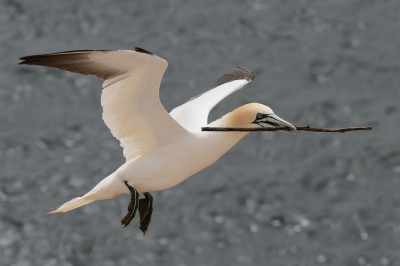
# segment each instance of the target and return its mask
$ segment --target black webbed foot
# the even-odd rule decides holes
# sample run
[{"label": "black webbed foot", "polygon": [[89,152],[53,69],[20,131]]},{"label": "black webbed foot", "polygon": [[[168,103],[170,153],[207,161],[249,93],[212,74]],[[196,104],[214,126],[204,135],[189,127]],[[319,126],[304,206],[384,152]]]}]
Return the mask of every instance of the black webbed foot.
[{"label": "black webbed foot", "polygon": [[136,189],[131,186],[126,182],[128,181],[124,181],[131,193],[131,200],[128,206],[128,211],[127,215],[123,218],[122,217],[121,224],[124,229],[127,225],[128,226],[135,216],[137,210],[139,205],[139,194],[136,190]]},{"label": "black webbed foot", "polygon": [[139,209],[138,207],[140,218],[140,225],[139,229],[143,232],[143,235],[145,235],[148,229],[149,225],[151,221],[153,209],[153,197],[147,192],[144,193],[145,198],[139,200]]}]

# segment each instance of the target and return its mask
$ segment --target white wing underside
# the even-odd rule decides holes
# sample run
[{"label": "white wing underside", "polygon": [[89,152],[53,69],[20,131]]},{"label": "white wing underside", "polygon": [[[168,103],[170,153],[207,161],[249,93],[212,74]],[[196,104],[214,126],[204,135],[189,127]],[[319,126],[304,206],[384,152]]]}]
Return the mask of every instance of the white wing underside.
[{"label": "white wing underside", "polygon": [[131,68],[128,72],[104,82],[104,88],[101,98],[101,102],[103,109],[103,119],[115,137],[119,139],[124,150],[124,155],[128,161],[145,154],[151,153],[153,150],[169,143],[173,143],[188,133],[168,113],[162,105],[159,99],[159,89],[162,77],[167,67],[167,62],[157,56],[132,52],[137,55],[126,59],[130,61]]},{"label": "white wing underside", "polygon": [[170,114],[179,124],[187,130],[192,132],[201,131],[201,127],[207,126],[208,122],[208,117],[209,113],[219,102],[232,93],[240,89],[251,81],[249,80],[241,79],[225,83],[205,92],[199,96],[190,100],[184,104],[173,109]]},{"label": "white wing underside", "polygon": [[103,90],[101,98],[101,104],[103,108],[103,119],[113,135],[119,139],[124,150],[124,155],[128,161],[138,156],[150,153],[155,149],[170,143],[174,143],[189,133],[175,121],[162,106],[159,97],[159,89],[162,77],[168,65],[166,61],[151,53],[139,48],[135,48],[136,51],[112,50],[95,51],[89,50],[73,51],[50,54],[29,56],[21,58],[23,62],[19,64],[48,66],[80,74],[93,75],[104,79]]}]

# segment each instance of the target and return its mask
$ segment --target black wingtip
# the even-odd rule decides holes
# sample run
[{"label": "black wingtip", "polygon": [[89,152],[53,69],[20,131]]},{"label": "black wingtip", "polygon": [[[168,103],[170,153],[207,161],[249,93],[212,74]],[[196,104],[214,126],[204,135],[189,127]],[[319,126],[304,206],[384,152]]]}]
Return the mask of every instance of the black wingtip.
[{"label": "black wingtip", "polygon": [[23,61],[21,62],[19,62],[18,65],[22,65],[26,64],[27,60],[27,58],[28,60],[30,56],[25,56],[18,59]]},{"label": "black wingtip", "polygon": [[153,55],[155,54],[142,48],[136,47],[135,46],[134,51],[142,53],[151,54],[149,55]]},{"label": "black wingtip", "polygon": [[[217,87],[226,83],[231,82],[237,80],[246,80],[250,82],[250,81],[254,80],[255,76],[255,74],[249,69],[245,67],[238,65],[237,68],[231,70],[227,72],[221,77],[217,80],[217,82],[208,90],[211,90]],[[201,93],[200,95],[193,97],[187,101],[190,101],[195,99],[202,95]]]},{"label": "black wingtip", "polygon": [[27,56],[25,57],[24,57],[18,59],[23,61],[21,62],[19,62],[18,65],[40,65],[39,62],[40,62],[42,58],[40,58],[37,56]]},{"label": "black wingtip", "polygon": [[254,80],[255,76],[255,75],[249,68],[239,65],[237,65],[237,69],[239,69],[240,73],[241,71],[243,75],[247,76],[247,80],[251,80],[250,81]]},{"label": "black wingtip", "polygon": [[18,65],[29,65],[29,60],[22,58],[18,59],[20,60],[24,60],[23,61],[18,63]]},{"label": "black wingtip", "polygon": [[37,65],[38,61],[39,62],[50,55],[52,54],[39,54],[41,55],[37,55],[25,56],[18,59],[23,61],[21,62],[19,62],[18,65]]},{"label": "black wingtip", "polygon": [[255,77],[255,74],[249,69],[245,67],[238,65],[237,68],[230,71],[226,73],[220,78],[217,81],[212,88],[214,88],[226,83],[236,80],[239,80],[244,79],[248,81],[252,81]]}]

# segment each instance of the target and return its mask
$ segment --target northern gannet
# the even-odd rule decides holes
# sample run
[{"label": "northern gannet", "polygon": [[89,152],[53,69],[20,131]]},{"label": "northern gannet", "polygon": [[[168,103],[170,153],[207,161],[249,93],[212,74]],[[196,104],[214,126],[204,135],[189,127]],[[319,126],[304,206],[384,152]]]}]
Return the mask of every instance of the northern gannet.
[{"label": "northern gannet", "polygon": [[[224,74],[211,89],[168,112],[164,108],[159,99],[159,89],[162,77],[168,65],[167,61],[148,51],[137,47],[133,50],[83,50],[28,56],[20,58],[22,65],[41,65],[86,75],[92,75],[104,79],[101,103],[103,110],[103,119],[113,135],[120,141],[126,162],[113,173],[102,180],[91,190],[81,197],[77,197],[65,203],[49,213],[63,213],[98,200],[110,199],[123,194],[131,194],[131,200],[128,206],[128,214],[120,221],[123,227],[128,226],[138,210],[140,217],[140,228],[145,235],[150,223],[153,209],[153,199],[149,192],[166,189],[176,185],[215,162],[249,132],[201,132],[202,126],[222,127],[290,127],[289,133],[296,130],[293,125],[274,114],[271,108],[258,103],[250,103],[242,106],[209,124],[207,120],[210,110],[225,97],[238,90],[253,80],[255,76],[249,69],[240,66]],[[145,198],[139,199],[139,193],[143,193]]]}]

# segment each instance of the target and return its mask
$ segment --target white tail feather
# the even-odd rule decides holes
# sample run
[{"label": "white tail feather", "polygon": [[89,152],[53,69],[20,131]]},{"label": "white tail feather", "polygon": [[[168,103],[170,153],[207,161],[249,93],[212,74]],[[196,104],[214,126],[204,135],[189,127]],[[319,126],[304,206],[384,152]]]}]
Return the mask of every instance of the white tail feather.
[{"label": "white tail feather", "polygon": [[95,200],[82,197],[76,197],[60,206],[56,209],[52,211],[48,212],[48,214],[61,213],[67,212],[74,209],[88,204],[93,202]]},{"label": "white tail feather", "polygon": [[129,194],[129,190],[121,179],[116,178],[116,171],[114,173],[105,178],[100,182],[90,191],[81,197],[76,197],[65,203],[60,206],[54,210],[47,212],[50,214],[67,212],[74,209],[91,203],[96,200],[101,200],[113,198],[119,195],[124,194]]}]

